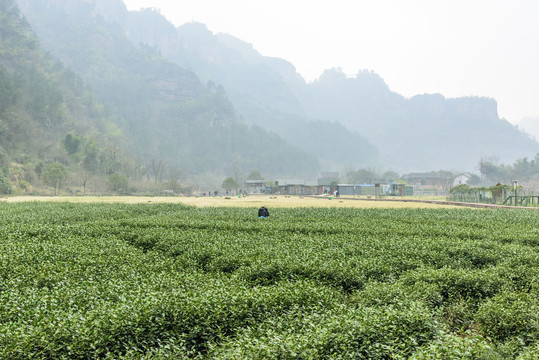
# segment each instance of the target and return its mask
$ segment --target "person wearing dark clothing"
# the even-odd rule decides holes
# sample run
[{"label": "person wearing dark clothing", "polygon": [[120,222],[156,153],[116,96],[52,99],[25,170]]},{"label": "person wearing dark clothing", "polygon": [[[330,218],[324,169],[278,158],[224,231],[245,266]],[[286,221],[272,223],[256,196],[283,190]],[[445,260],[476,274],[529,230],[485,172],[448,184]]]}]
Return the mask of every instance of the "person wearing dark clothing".
[{"label": "person wearing dark clothing", "polygon": [[269,212],[267,208],[263,206],[258,210],[258,214],[259,218],[264,218],[269,217]]}]

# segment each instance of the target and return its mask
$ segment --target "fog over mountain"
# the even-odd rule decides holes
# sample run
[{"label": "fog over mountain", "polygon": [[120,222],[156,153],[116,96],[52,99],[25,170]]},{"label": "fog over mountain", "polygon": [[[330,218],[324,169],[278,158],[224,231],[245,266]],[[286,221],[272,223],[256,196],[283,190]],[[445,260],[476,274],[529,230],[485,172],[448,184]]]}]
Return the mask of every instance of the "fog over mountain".
[{"label": "fog over mountain", "polygon": [[528,117],[521,119],[521,120],[518,124],[519,129],[523,130],[524,131],[532,136],[537,140],[539,139],[539,118]]},{"label": "fog over mountain", "polygon": [[[441,168],[464,170],[473,170],[483,156],[509,162],[521,157],[533,156],[539,148],[535,141],[505,120],[498,117],[496,100],[490,98],[470,97],[447,99],[441,94],[421,94],[408,99],[392,91],[379,75],[371,71],[362,71],[352,76],[346,75],[339,69],[329,69],[312,83],[306,83],[296,71],[293,65],[285,60],[261,56],[252,45],[226,34],[213,34],[204,24],[188,23],[177,28],[175,37],[170,26],[165,28],[166,18],[155,12],[148,10],[138,14],[138,24],[130,23],[135,27],[162,29],[162,33],[150,32],[130,33],[134,40],[154,46],[165,56],[176,63],[192,69],[204,80],[213,80],[223,85],[235,105],[246,120],[276,131],[291,142],[308,149],[298,134],[301,128],[312,121],[335,122],[377,147],[379,158],[362,159],[363,164],[391,168],[402,172],[430,170]],[[340,133],[325,133],[338,141]],[[350,160],[343,153],[340,158]]]},{"label": "fog over mountain", "polygon": [[[273,174],[294,174],[293,168],[303,164],[303,170],[296,173],[307,173],[306,164],[315,171],[365,167],[396,170],[400,172],[427,171],[438,169],[475,170],[481,158],[496,158],[503,162],[510,162],[522,157],[532,157],[539,152],[539,144],[528,135],[498,116],[496,100],[490,98],[474,97],[447,99],[441,94],[421,94],[408,99],[392,91],[381,76],[371,71],[362,71],[352,76],[345,74],[339,69],[328,69],[315,82],[307,83],[287,60],[262,56],[256,51],[256,47],[228,34],[215,34],[202,23],[188,23],[176,28],[155,10],[127,11],[120,0],[69,1],[65,0],[20,0],[19,4],[47,49],[83,76],[105,104],[116,109],[115,115],[128,138],[136,138],[138,144],[149,141],[150,145],[142,155],[149,159],[157,153],[167,153],[167,161],[196,172],[195,159],[206,151],[204,147],[184,146],[210,131],[202,127],[175,137],[170,137],[175,119],[181,119],[181,130],[192,119],[205,118],[207,122],[244,123],[266,131],[255,136],[247,132],[243,135],[252,140],[278,135],[284,148],[277,147],[277,143],[257,146],[256,141],[251,141],[240,147],[241,156],[235,155],[236,162],[249,163],[249,167],[267,166]],[[248,152],[280,153],[283,168],[248,159]],[[208,91],[215,94],[212,100],[199,101],[194,113],[172,108],[186,100],[207,98]],[[308,154],[317,160],[305,162],[298,159]],[[205,171],[211,171],[213,165],[206,162]],[[124,36],[132,40],[130,45],[124,42]],[[136,60],[145,55],[146,61]],[[218,172],[227,171],[222,165]],[[212,144],[208,139],[202,143]]]}]

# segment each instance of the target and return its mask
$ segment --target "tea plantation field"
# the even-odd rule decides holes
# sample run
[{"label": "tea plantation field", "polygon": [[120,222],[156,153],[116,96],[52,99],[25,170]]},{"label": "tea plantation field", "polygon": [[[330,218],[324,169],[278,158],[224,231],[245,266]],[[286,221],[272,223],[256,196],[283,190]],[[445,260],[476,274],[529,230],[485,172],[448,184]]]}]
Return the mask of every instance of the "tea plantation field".
[{"label": "tea plantation field", "polygon": [[0,359],[361,359],[539,359],[539,212],[522,210],[296,208],[271,210],[271,219],[258,220],[255,208],[197,208],[174,204],[89,204],[25,203],[0,204]]}]

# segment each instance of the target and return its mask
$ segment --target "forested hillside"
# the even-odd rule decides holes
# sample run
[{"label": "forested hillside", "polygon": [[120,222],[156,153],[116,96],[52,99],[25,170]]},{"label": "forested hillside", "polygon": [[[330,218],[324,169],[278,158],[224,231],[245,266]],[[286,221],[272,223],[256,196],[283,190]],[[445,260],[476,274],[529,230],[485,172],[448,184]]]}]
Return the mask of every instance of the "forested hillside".
[{"label": "forested hillside", "polygon": [[248,172],[255,169],[269,176],[307,176],[318,172],[318,164],[316,158],[294,147],[274,134],[259,127],[250,127],[240,119],[223,88],[211,82],[204,85],[194,73],[166,60],[154,49],[146,45],[136,44],[127,38],[122,24],[128,12],[121,1],[93,1],[53,0],[49,1],[21,0],[19,4],[28,21],[36,30],[44,47],[82,77],[103,105],[122,137],[117,141],[139,161],[142,172],[157,180],[175,179],[181,181],[208,174],[209,178]]},{"label": "forested hillside", "polygon": [[96,100],[79,76],[56,60],[43,52],[29,25],[21,16],[15,2],[11,0],[0,0],[0,193],[31,192],[37,187],[49,185],[55,191],[70,178],[70,183],[81,188],[98,186],[101,179],[120,171],[130,176],[134,170],[132,159],[118,150],[122,137],[110,117]]}]

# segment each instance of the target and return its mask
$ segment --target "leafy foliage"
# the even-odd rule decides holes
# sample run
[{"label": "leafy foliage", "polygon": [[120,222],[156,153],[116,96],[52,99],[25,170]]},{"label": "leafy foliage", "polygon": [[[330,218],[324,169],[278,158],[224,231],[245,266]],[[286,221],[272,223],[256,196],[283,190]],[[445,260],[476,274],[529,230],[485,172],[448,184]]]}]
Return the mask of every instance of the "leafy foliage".
[{"label": "leafy foliage", "polygon": [[513,179],[518,179],[520,181],[526,181],[532,179],[539,174],[539,154],[537,154],[534,159],[530,160],[526,157],[518,159],[513,164],[496,164],[495,162],[482,159],[479,164],[479,170],[483,179],[489,182],[500,183],[511,183]]},{"label": "leafy foliage", "polygon": [[264,178],[258,170],[252,170],[246,178],[246,180],[264,180]]},{"label": "leafy foliage", "polygon": [[12,192],[12,188],[8,178],[7,177],[4,173],[5,168],[2,168],[0,172],[0,194],[9,194]]},{"label": "leafy foliage", "polygon": [[42,177],[45,183],[50,186],[54,187],[54,194],[57,195],[60,188],[63,182],[67,179],[68,175],[68,170],[63,164],[59,163],[51,163],[44,167],[42,173]]},{"label": "leafy foliage", "polygon": [[273,209],[271,220],[259,221],[255,208],[192,208],[179,205],[136,205],[41,203],[0,204],[0,357],[5,358],[192,358],[361,358],[464,359],[521,357],[532,359],[537,353],[537,310],[539,267],[537,232],[539,221],[534,211],[485,210]]},{"label": "leafy foliage", "polygon": [[222,184],[221,187],[227,191],[236,190],[240,187],[239,183],[233,178],[231,177],[229,177],[225,179]]},{"label": "leafy foliage", "polygon": [[[33,185],[41,186],[40,180],[48,181],[47,176],[40,178],[44,163],[62,163],[75,181],[84,177],[84,170],[94,175],[107,175],[119,169],[110,169],[122,161],[125,173],[130,171],[132,159],[115,146],[121,144],[122,134],[113,137],[108,116],[78,75],[44,52],[26,20],[22,17],[15,1],[4,0],[0,2],[0,154],[1,166],[9,169],[13,177],[11,187],[15,191],[26,191]],[[114,148],[114,165],[110,158],[110,148]],[[60,190],[56,187],[62,183],[54,182],[55,192]]]},{"label": "leafy foliage", "polygon": [[108,186],[109,184],[109,189],[115,193],[123,194],[127,193],[129,184],[129,182],[127,178],[121,174],[115,173],[110,176]]}]

